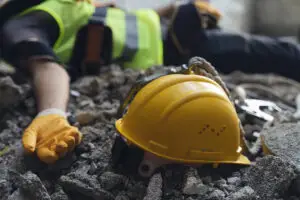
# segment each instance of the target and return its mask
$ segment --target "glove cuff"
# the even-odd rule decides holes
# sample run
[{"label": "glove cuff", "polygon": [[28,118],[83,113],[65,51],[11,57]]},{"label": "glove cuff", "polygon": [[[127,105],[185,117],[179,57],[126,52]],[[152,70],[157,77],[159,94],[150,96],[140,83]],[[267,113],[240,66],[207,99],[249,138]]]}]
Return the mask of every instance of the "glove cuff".
[{"label": "glove cuff", "polygon": [[55,108],[48,108],[50,109],[46,109],[38,113],[37,117],[44,116],[52,114],[54,114],[62,116],[65,118],[67,118],[67,116],[66,112],[63,111],[63,110]]}]

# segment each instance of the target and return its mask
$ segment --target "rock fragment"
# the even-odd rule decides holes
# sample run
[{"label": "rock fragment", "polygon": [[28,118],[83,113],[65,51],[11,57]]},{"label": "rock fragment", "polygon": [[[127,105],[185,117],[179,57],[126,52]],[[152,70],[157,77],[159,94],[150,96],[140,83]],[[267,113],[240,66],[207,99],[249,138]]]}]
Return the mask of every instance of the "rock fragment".
[{"label": "rock fragment", "polygon": [[13,180],[14,178],[16,182],[13,183],[17,185],[18,189],[19,188],[27,194],[29,199],[36,200],[51,200],[51,199],[45,187],[37,175],[29,171],[27,172],[23,175],[18,174],[15,172],[10,171],[10,175]]},{"label": "rock fragment", "polygon": [[275,126],[263,132],[263,141],[267,148],[265,150],[269,151],[273,154],[285,160],[288,160],[293,163],[300,169],[300,124],[294,123],[283,123]]},{"label": "rock fragment", "polygon": [[207,200],[221,200],[225,198],[225,193],[222,191],[218,189],[215,190],[211,193],[210,193],[206,199]]},{"label": "rock fragment", "polygon": [[106,87],[107,87],[108,83],[106,81],[95,76],[86,76],[76,81],[73,85],[76,91],[77,90],[79,93],[90,96],[92,97],[95,96],[102,90]]},{"label": "rock fragment", "polygon": [[106,200],[113,200],[114,196],[110,193],[102,189],[95,176],[90,176],[87,174],[79,170],[79,171],[72,173],[69,174],[65,176],[61,176],[59,180],[59,184],[63,187],[66,192],[70,192],[70,193],[74,192],[78,192],[87,197],[93,198],[95,200],[101,199]]},{"label": "rock fragment", "polygon": [[128,197],[125,195],[119,195],[114,199],[117,200],[130,200],[129,197]]},{"label": "rock fragment", "polygon": [[241,178],[239,177],[229,177],[227,180],[228,184],[236,186],[240,185],[241,181]]},{"label": "rock fragment", "polygon": [[0,109],[5,108],[6,108],[17,105],[22,99],[23,97],[23,91],[21,87],[15,84],[11,77],[7,76],[7,77],[0,78],[0,92],[1,96],[0,101]]},{"label": "rock fragment", "polygon": [[148,185],[146,195],[143,199],[144,200],[161,200],[162,198],[162,183],[163,185],[162,175],[159,173],[157,173],[152,176]]},{"label": "rock fragment", "polygon": [[51,200],[69,200],[68,196],[67,195],[60,186],[57,186],[55,191],[51,196]]},{"label": "rock fragment", "polygon": [[33,200],[29,197],[23,192],[19,189],[18,189],[12,193],[6,200]]},{"label": "rock fragment", "polygon": [[238,191],[233,193],[226,198],[226,200],[253,200],[257,199],[256,194],[255,196],[255,191],[250,187],[248,186],[246,186],[242,188]]},{"label": "rock fragment", "polygon": [[124,184],[126,180],[126,177],[122,175],[121,175],[111,172],[107,171],[109,172],[104,172],[98,179],[103,189],[108,190],[114,189],[115,188]]},{"label": "rock fragment", "polygon": [[252,188],[257,194],[262,199],[266,199],[266,200],[278,198],[278,195],[283,195],[287,190],[291,184],[292,180],[296,178],[295,167],[290,163],[285,161],[278,157],[272,156],[266,156],[266,157],[259,159],[256,164],[246,169],[246,171],[242,179],[244,183]]},{"label": "rock fragment", "polygon": [[10,189],[10,185],[8,181],[0,178],[0,195],[1,193],[0,198],[0,200],[5,200],[9,197]]},{"label": "rock fragment", "polygon": [[75,117],[77,122],[81,125],[87,125],[93,122],[96,118],[96,114],[92,112],[88,111],[81,111],[75,114],[77,115]]},{"label": "rock fragment", "polygon": [[198,175],[197,171],[195,169],[191,168],[190,168],[186,175],[187,175],[185,184],[184,185],[183,189],[183,193],[189,195],[196,195],[194,194],[202,195],[206,194],[209,190],[209,187],[203,184],[201,180]]}]

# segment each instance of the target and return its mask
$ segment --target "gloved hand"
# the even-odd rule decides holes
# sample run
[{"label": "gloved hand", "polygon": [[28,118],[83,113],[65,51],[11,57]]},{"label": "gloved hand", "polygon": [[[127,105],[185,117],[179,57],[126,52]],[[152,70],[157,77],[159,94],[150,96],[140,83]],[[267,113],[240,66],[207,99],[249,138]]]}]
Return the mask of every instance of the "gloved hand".
[{"label": "gloved hand", "polygon": [[33,153],[36,151],[38,156],[40,160],[48,164],[54,163],[60,158],[64,156],[71,151],[81,142],[82,136],[77,127],[71,126],[67,120],[65,112],[58,109],[48,109],[39,113],[36,117],[24,132],[22,139],[23,144],[24,148],[27,153]]}]

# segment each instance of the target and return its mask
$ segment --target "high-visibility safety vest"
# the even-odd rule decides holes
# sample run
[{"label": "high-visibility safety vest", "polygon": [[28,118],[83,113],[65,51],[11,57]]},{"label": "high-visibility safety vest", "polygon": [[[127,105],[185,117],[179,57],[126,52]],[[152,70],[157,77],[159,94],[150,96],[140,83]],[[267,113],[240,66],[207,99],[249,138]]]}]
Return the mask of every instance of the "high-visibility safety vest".
[{"label": "high-visibility safety vest", "polygon": [[156,12],[150,9],[142,9],[126,12],[117,8],[101,8],[100,12],[92,5],[85,1],[76,2],[75,0],[48,0],[28,9],[21,13],[22,14],[36,10],[42,10],[50,14],[56,21],[60,30],[59,38],[54,45],[54,51],[63,63],[68,63],[72,55],[77,33],[84,26],[93,21],[98,21],[110,28],[112,33],[112,62],[116,62],[120,63],[126,67],[141,69],[144,69],[156,65],[161,65],[163,61],[163,48],[160,23],[159,17]]}]

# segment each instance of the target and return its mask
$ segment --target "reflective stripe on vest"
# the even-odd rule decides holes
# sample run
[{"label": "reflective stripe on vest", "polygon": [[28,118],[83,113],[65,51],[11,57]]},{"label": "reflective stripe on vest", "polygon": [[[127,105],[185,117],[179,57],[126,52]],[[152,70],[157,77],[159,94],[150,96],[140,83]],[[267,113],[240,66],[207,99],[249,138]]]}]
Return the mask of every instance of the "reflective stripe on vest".
[{"label": "reflective stripe on vest", "polygon": [[138,50],[138,42],[137,21],[136,16],[132,14],[126,13],[119,9],[101,8],[97,8],[95,12],[90,21],[93,23],[97,23],[102,22],[106,24],[112,30],[113,36],[113,45],[112,62],[122,62],[131,61],[135,55]]},{"label": "reflective stripe on vest", "polygon": [[112,62],[117,62],[122,64],[126,67],[135,68],[147,68],[156,65],[162,64],[162,40],[161,35],[159,18],[153,10],[148,9],[131,12],[125,12],[122,10],[114,8],[97,8],[90,20],[91,23],[97,23],[102,22],[112,30],[112,46],[113,50],[112,55]]}]

